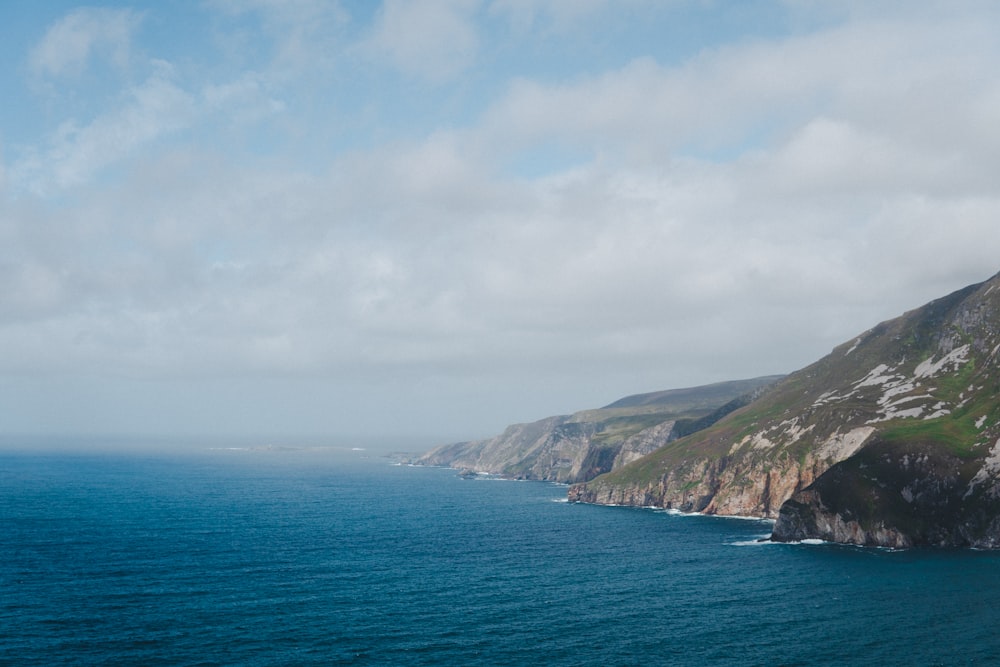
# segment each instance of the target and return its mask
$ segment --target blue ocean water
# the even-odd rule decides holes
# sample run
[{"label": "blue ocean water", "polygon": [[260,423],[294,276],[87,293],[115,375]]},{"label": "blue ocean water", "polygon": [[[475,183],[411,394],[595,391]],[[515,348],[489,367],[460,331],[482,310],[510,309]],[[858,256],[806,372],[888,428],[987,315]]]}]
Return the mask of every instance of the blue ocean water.
[{"label": "blue ocean water", "polygon": [[967,551],[883,551],[824,545],[777,545],[756,543],[771,527],[759,521],[671,515],[660,511],[565,504],[565,487],[541,483],[461,479],[451,470],[397,466],[353,452],[205,451],[181,455],[0,453],[0,663],[19,665],[521,665],[689,665],[996,664],[1000,656],[1000,554]]}]

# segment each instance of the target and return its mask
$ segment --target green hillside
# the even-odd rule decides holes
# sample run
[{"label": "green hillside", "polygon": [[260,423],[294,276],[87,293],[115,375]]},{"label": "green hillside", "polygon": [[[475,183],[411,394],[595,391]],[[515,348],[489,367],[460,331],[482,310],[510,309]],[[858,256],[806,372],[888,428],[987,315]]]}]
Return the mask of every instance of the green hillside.
[{"label": "green hillside", "polygon": [[[689,511],[776,517],[776,539],[820,538],[871,544],[990,544],[999,507],[993,508],[993,494],[1000,496],[997,474],[1000,469],[1000,372],[996,355],[1000,345],[1000,277],[956,292],[876,326],[833,350],[824,358],[776,383],[753,403],[726,416],[711,427],[665,445],[644,458],[570,490],[572,500],[671,507]],[[894,512],[900,501],[913,512],[931,517],[919,522]],[[844,526],[822,530],[838,512]],[[871,458],[877,451],[886,461],[874,472]],[[960,530],[943,530],[941,523],[966,526]],[[890,502],[884,489],[898,487]],[[933,462],[917,470],[914,460]],[[845,485],[857,493],[839,493]],[[796,505],[781,506],[794,496]],[[949,511],[934,509],[944,502]]]}]

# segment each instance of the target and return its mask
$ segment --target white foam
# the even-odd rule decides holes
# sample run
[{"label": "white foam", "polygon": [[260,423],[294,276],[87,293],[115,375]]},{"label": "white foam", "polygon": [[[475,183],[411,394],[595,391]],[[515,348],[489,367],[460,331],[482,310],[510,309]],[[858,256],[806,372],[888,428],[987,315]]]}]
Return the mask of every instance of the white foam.
[{"label": "white foam", "polygon": [[704,515],[712,517],[726,519],[767,522],[774,523],[775,520],[766,517],[738,515],[715,514],[713,515]]},{"label": "white foam", "polygon": [[842,543],[814,538],[807,538],[800,541],[772,542],[776,544],[785,544],[793,546],[825,546],[848,547],[865,550],[872,549],[879,551],[894,553],[905,551],[907,548],[899,548],[883,546],[872,546],[848,543]]},{"label": "white foam", "polygon": [[738,541],[730,543],[731,546],[761,546],[781,544],[780,542],[775,542],[770,539],[770,534],[766,534],[757,539],[753,540]]},{"label": "white foam", "polygon": [[719,519],[729,519],[747,521],[763,522],[773,524],[775,520],[767,517],[723,514],[712,514],[701,512],[685,512],[672,508],[665,509],[663,508],[653,508],[673,516],[688,517],[701,517]]},{"label": "white foam", "polygon": [[809,546],[836,545],[837,543],[831,542],[816,538],[809,538],[799,541],[794,540],[790,541],[775,541],[770,538],[770,533],[756,540],[737,541],[729,544],[732,546],[763,546],[768,545]]}]

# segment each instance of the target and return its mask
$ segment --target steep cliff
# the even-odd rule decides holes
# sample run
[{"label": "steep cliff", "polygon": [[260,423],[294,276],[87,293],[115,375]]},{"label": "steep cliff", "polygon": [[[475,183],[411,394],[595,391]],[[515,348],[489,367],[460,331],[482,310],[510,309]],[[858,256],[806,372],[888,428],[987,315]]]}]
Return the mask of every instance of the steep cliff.
[{"label": "steep cliff", "polygon": [[992,484],[992,491],[972,482],[981,467],[975,457],[964,456],[934,442],[917,440],[897,442],[878,439],[856,455],[834,466],[807,488],[796,494],[781,507],[772,538],[778,542],[815,538],[844,543],[899,548],[917,545],[999,547],[1000,504]]},{"label": "steep cliff", "polygon": [[629,396],[602,408],[510,426],[500,435],[490,439],[450,444],[432,450],[412,461],[424,465],[440,465],[520,479],[544,480],[570,483],[584,481],[637,460],[673,440],[707,426],[747,403],[762,388],[778,380],[781,376],[759,378]]},{"label": "steep cliff", "polygon": [[995,546],[1000,543],[1000,364],[1000,276],[953,293],[865,332],[817,362],[777,383],[756,401],[705,430],[673,442],[638,461],[570,490],[570,499],[587,502],[659,506],[711,513],[776,517],[775,540],[818,538],[861,544],[896,546],[918,544]]}]

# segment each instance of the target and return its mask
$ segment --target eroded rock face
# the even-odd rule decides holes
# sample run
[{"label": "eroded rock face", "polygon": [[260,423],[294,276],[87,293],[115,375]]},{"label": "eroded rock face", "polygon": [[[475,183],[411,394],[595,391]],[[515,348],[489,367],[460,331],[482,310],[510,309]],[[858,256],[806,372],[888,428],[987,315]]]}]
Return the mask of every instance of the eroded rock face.
[{"label": "eroded rock face", "polygon": [[658,425],[642,431],[624,440],[617,454],[608,470],[616,469],[635,461],[676,439],[676,420],[669,420]]},{"label": "eroded rock face", "polygon": [[[615,457],[620,453],[621,447],[604,451],[590,445],[598,426],[591,423],[572,422],[570,416],[556,416],[525,424],[516,424],[509,427],[500,435],[487,440],[459,443],[438,448],[426,454],[417,461],[424,465],[442,465],[517,478],[564,482],[572,482],[590,478],[611,469]],[[671,421],[666,428],[673,427]]]},{"label": "eroded rock face", "polygon": [[810,539],[820,539],[825,541],[866,546],[877,546],[893,548],[907,548],[913,546],[912,538],[893,528],[887,527],[882,521],[864,528],[857,520],[847,518],[836,511],[832,511],[823,504],[821,496],[814,490],[808,489],[798,493],[782,505],[771,539],[780,542],[795,542]]},{"label": "eroded rock face", "polygon": [[932,546],[995,548],[1000,542],[1000,503],[996,483],[977,479],[978,459],[950,454],[933,443],[888,441],[878,440],[851,458],[833,467],[809,486],[791,497],[780,509],[772,536],[775,541],[797,541],[815,539],[858,545],[902,548],[921,545]]},{"label": "eroded rock face", "polygon": [[683,435],[707,427],[725,415],[750,401],[754,393],[778,380],[780,375],[630,396],[606,407],[509,426],[503,433],[493,438],[444,445],[416,458],[405,458],[407,462],[429,465],[446,466],[473,472],[481,472],[513,478],[571,483],[585,481],[638,460]]},{"label": "eroded rock face", "polygon": [[589,479],[613,469],[618,461],[633,460],[647,453],[659,445],[672,439],[673,420],[667,420],[632,437],[610,443],[594,442],[599,430],[599,424],[583,422],[573,422],[569,416],[557,416],[535,422],[510,426],[500,435],[487,440],[458,443],[437,448],[419,458],[417,462],[423,465],[437,465],[488,473],[514,478],[571,483]]},{"label": "eroded rock face", "polygon": [[599,504],[647,506],[711,514],[776,518],[781,505],[796,492],[806,487],[831,466],[862,446],[872,429],[863,428],[852,434],[836,433],[818,449],[816,454],[809,453],[797,458],[768,456],[766,451],[757,450],[713,458],[692,459],[668,468],[655,480],[623,483],[618,480],[603,478],[571,487],[568,496],[571,501]]},{"label": "eroded rock face", "polygon": [[825,466],[810,457],[800,462],[792,462],[785,468],[779,469],[769,465],[767,471],[761,466],[725,458],[714,460],[703,459],[672,470],[654,484],[635,484],[629,485],[593,483],[571,487],[568,498],[572,501],[598,504],[660,507],[682,511],[735,516],[756,516],[774,518],[781,504],[797,490],[807,486]]}]

